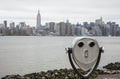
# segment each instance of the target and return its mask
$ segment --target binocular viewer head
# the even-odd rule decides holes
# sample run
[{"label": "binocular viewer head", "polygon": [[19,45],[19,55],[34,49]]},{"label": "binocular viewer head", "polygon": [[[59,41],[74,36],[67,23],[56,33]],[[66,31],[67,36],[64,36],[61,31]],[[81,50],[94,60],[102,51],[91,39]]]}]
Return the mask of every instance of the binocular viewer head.
[{"label": "binocular viewer head", "polygon": [[97,67],[101,56],[101,52],[103,52],[103,50],[100,46],[99,48],[98,42],[94,39],[90,38],[86,37],[88,38],[82,38],[84,37],[81,38],[77,37],[79,38],[75,38],[72,43],[72,47],[67,49],[69,50],[67,51],[69,54],[69,59],[71,59],[71,60],[70,62],[74,70],[76,68],[74,64],[76,64],[76,67],[77,65],[80,69],[81,70],[85,72],[86,72],[90,73],[82,76],[87,76],[85,75],[89,76],[91,72],[92,73]]}]

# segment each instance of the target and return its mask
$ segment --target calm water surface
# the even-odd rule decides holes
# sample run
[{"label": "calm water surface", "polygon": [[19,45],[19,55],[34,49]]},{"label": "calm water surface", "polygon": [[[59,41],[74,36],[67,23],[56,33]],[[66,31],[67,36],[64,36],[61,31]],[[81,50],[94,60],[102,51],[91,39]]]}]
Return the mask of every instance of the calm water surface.
[{"label": "calm water surface", "polygon": [[[53,69],[70,68],[71,68],[71,65],[69,63],[68,57],[66,53],[65,48],[66,47],[70,46],[72,41],[75,37],[53,37],[31,36],[1,36],[0,39],[0,77],[2,77],[8,74],[18,74],[16,73],[23,75],[27,73],[37,72],[49,70]],[[120,37],[93,37],[96,38],[99,42],[100,46],[104,46],[105,53],[102,54],[101,62],[100,63],[99,67],[103,67],[102,66],[107,64],[107,63],[120,61]]]}]

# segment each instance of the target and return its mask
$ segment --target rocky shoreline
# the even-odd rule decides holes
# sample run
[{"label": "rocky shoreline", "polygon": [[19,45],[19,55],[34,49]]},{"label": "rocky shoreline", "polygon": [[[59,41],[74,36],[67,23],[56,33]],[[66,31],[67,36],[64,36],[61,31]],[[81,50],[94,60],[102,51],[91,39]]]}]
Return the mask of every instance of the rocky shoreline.
[{"label": "rocky shoreline", "polygon": [[[0,78],[3,79],[80,79],[78,73],[77,75],[73,69],[61,69],[59,70],[49,70],[45,72],[43,71],[40,72],[27,74],[23,76],[19,75],[20,74],[14,75],[5,75],[7,76]],[[103,70],[97,70],[91,75],[90,79],[95,79],[93,78],[98,79],[102,79],[100,78],[104,79],[104,77],[108,77],[105,79],[109,79],[110,75],[111,77],[116,76],[116,78],[111,78],[114,79],[120,79],[120,63],[118,62],[114,62],[116,63],[111,63],[103,67],[105,69]]]}]

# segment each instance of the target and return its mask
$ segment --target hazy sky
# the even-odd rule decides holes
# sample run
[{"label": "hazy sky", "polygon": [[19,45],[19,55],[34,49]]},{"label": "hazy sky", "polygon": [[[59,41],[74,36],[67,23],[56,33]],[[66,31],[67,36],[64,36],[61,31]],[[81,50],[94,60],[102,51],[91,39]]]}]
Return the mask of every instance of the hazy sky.
[{"label": "hazy sky", "polygon": [[102,16],[104,21],[106,22],[109,21],[114,21],[120,24],[120,0],[0,0],[0,22],[1,24],[3,20],[8,20],[8,22],[13,22],[13,21],[17,23],[21,21],[25,21],[28,24],[34,26],[36,25],[36,17],[38,9],[39,9],[41,14],[42,20],[42,24],[45,24],[45,22],[49,22],[53,21],[55,22],[66,21],[66,19],[69,19],[71,23],[75,23],[79,22],[81,23],[85,21],[91,22],[89,21],[94,21]]}]

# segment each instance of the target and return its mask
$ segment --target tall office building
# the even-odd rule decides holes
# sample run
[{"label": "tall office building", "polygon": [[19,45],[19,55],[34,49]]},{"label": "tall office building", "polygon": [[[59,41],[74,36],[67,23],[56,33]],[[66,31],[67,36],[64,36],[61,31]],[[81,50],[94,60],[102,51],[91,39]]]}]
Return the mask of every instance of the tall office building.
[{"label": "tall office building", "polygon": [[4,23],[4,27],[7,28],[7,21],[5,19]]},{"label": "tall office building", "polygon": [[51,32],[55,32],[54,26],[55,28],[55,22],[50,22],[49,25],[49,31]]},{"label": "tall office building", "polygon": [[15,28],[15,22],[11,22],[9,26],[10,26],[10,30],[11,29]]},{"label": "tall office building", "polygon": [[68,36],[72,35],[72,26],[70,22],[69,21],[68,19],[66,22],[66,27],[65,32],[66,30],[66,35]]},{"label": "tall office building", "polygon": [[41,29],[41,17],[39,9],[38,11],[37,18],[37,22],[36,27],[37,29]]},{"label": "tall office building", "polygon": [[24,22],[20,22],[19,25],[20,28],[25,28],[26,27],[26,23]]}]

